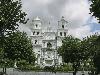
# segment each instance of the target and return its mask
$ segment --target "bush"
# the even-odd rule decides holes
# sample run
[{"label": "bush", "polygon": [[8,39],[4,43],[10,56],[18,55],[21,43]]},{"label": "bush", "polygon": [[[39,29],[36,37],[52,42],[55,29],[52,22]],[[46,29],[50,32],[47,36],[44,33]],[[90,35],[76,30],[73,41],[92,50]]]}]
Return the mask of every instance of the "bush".
[{"label": "bush", "polygon": [[1,68],[7,66],[5,67],[9,68],[14,66],[14,61],[7,59],[3,60],[0,61],[0,66]]},{"label": "bush", "polygon": [[20,60],[22,61],[18,61],[17,65],[19,70],[20,69],[22,71],[41,71],[42,69],[38,66],[35,67],[34,64],[31,64],[24,60]]},{"label": "bush", "polygon": [[45,66],[44,69],[44,71],[53,72],[55,72],[55,67],[53,66]]}]

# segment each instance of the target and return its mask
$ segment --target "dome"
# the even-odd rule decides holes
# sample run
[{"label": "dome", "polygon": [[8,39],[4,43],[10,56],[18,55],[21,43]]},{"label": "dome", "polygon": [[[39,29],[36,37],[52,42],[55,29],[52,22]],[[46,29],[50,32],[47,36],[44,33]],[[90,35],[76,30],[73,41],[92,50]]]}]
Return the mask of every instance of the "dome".
[{"label": "dome", "polygon": [[41,19],[37,16],[34,20],[39,20]]}]

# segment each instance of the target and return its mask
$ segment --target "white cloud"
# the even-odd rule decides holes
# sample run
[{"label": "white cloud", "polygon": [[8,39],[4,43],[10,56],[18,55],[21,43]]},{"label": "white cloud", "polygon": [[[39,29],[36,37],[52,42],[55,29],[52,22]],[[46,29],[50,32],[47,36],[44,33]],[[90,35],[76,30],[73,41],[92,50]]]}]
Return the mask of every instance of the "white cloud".
[{"label": "white cloud", "polygon": [[87,26],[81,26],[75,29],[71,29],[69,30],[69,34],[70,34],[78,38],[82,38],[81,39],[84,37],[91,35],[91,29],[89,25],[85,25]]},{"label": "white cloud", "polygon": [[96,20],[98,19],[93,16],[91,22],[92,23],[98,23],[100,21]]},{"label": "white cloud", "polygon": [[[89,11],[89,7],[88,0],[22,0],[23,5],[23,9],[28,15],[26,16],[30,18],[31,21],[33,18],[34,17],[39,16],[45,21],[43,22],[47,22],[46,24],[46,26],[49,21],[47,20],[51,20],[51,26],[52,24],[53,28],[56,28],[57,26],[57,21],[62,17],[60,16],[65,16],[66,20],[68,20],[69,24],[68,23],[69,33],[70,33],[74,35],[76,37],[82,38],[83,37],[91,34],[92,33],[91,30],[91,26],[89,25],[85,25],[85,26],[83,25],[89,23],[87,22],[90,17]],[[21,28],[19,29],[26,31],[29,35],[31,31],[30,30],[28,27],[28,26],[23,25],[19,27]],[[96,22],[96,20],[91,21],[94,22]],[[26,24],[28,25],[31,23]],[[51,17],[52,15],[52,19]]]},{"label": "white cloud", "polygon": [[67,20],[68,19],[69,20],[69,24],[71,24],[67,27],[69,27],[69,34],[71,34],[76,37],[79,38],[86,37],[86,36],[91,34],[91,29],[90,24],[88,25],[84,25],[87,24],[88,19],[90,18],[89,9],[89,5],[87,1],[88,0],[68,0],[68,4],[67,2],[65,8],[63,8],[63,10],[61,14],[62,15],[63,13]]},{"label": "white cloud", "polygon": [[63,10],[61,16],[63,13],[66,18],[67,19],[72,22],[69,24],[71,24],[71,28],[76,28],[80,26],[81,25],[86,24],[88,19],[90,18],[89,11],[89,5],[87,1],[88,0],[68,0],[68,2]]}]

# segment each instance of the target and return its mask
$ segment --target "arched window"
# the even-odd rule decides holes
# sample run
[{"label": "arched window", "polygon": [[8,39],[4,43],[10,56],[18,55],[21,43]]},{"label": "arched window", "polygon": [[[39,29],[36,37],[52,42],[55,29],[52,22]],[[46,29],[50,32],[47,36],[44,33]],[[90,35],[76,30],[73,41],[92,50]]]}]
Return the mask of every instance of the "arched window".
[{"label": "arched window", "polygon": [[49,41],[47,44],[48,49],[49,48],[53,46],[52,45]]},{"label": "arched window", "polygon": [[64,32],[64,36],[66,37],[66,32]]},{"label": "arched window", "polygon": [[60,36],[62,36],[62,32],[60,32]]},{"label": "arched window", "polygon": [[43,42],[43,46],[45,46],[45,42]]},{"label": "arched window", "polygon": [[35,40],[35,44],[37,44],[37,40]]},{"label": "arched window", "polygon": [[38,27],[37,23],[36,25],[36,29]]},{"label": "arched window", "polygon": [[35,31],[34,30],[33,35],[35,35]]},{"label": "arched window", "polygon": [[39,35],[39,32],[37,32],[37,35]]},{"label": "arched window", "polygon": [[62,28],[64,28],[64,25],[62,25]]}]

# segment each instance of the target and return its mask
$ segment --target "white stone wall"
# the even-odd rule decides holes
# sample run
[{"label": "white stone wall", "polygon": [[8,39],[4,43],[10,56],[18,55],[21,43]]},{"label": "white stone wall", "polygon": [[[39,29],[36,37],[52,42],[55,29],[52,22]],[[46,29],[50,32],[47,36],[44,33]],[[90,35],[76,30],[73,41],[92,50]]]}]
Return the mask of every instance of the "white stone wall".
[{"label": "white stone wall", "polygon": [[[63,19],[65,18],[63,18],[59,21],[58,26],[57,32],[53,32],[51,28],[52,27],[48,27],[46,31],[45,29],[43,33],[41,28],[42,26],[41,20],[37,17],[37,18],[33,20],[32,25],[31,31],[32,29],[31,37],[33,44],[33,51],[35,52],[37,59],[36,63],[41,66],[51,66],[55,65],[55,64],[54,60],[57,59],[58,61],[59,66],[62,62],[62,57],[60,56],[58,56],[56,49],[62,45],[62,40],[63,38],[67,36],[68,31],[66,27],[67,23],[68,22]],[[50,49],[53,51],[48,51],[47,48],[47,44],[50,43],[51,43],[52,47]],[[59,33],[62,32],[62,35]],[[65,35],[64,33],[66,33],[66,36]],[[63,23],[64,27],[62,25]],[[39,32],[39,34],[36,33]],[[57,40],[56,38],[57,36]]]}]

